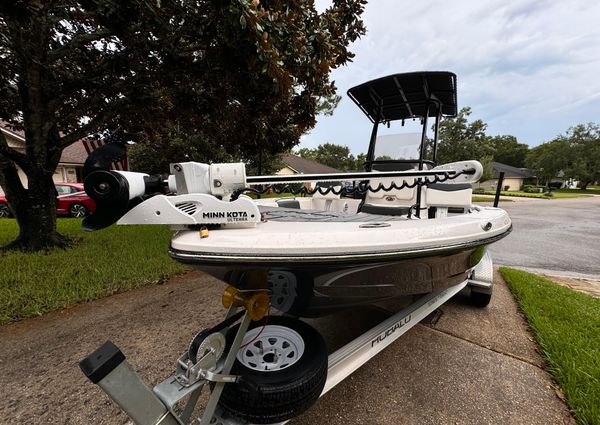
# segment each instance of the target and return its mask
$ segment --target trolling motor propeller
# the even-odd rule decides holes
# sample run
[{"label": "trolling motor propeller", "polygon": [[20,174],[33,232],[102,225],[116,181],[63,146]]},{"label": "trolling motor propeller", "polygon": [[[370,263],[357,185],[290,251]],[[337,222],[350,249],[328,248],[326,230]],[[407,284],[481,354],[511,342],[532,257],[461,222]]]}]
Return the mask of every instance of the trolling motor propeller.
[{"label": "trolling motor propeller", "polygon": [[126,154],[126,149],[124,144],[120,142],[110,142],[91,152],[84,165],[84,188],[86,192],[96,203],[96,212],[84,218],[83,223],[83,229],[87,231],[93,231],[102,229],[115,223],[132,208],[141,202],[147,193],[154,193],[162,191],[162,182],[159,176],[151,176],[141,173],[109,170],[114,161],[122,160]]}]

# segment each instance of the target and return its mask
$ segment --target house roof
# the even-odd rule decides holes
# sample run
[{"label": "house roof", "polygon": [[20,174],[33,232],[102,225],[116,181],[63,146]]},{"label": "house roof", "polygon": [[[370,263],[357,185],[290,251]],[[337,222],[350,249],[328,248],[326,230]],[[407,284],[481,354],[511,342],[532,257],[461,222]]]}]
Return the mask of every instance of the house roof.
[{"label": "house roof", "polygon": [[12,128],[4,121],[0,120],[0,130],[18,140],[23,141],[25,140],[25,135],[24,131],[20,130],[16,130]]},{"label": "house roof", "polygon": [[[88,155],[81,139],[63,150],[59,163],[60,164],[83,165]],[[17,142],[23,144],[23,149],[25,149],[24,142],[25,144],[25,133],[21,130],[14,130],[5,122],[0,120],[0,130]]]},{"label": "house roof", "polygon": [[315,161],[300,157],[300,156],[289,154],[281,156],[281,159],[284,164],[295,172],[299,174],[309,174],[332,173],[340,172],[340,170],[319,163]]},{"label": "house roof", "polygon": [[527,178],[534,177],[532,170],[525,168],[519,168],[504,164],[496,162],[489,162],[492,169],[494,178],[498,177],[500,172],[505,172],[505,178]]},{"label": "house roof", "polygon": [[80,165],[84,164],[88,156],[87,152],[84,146],[83,141],[80,140],[65,148],[61,154],[60,163]]}]

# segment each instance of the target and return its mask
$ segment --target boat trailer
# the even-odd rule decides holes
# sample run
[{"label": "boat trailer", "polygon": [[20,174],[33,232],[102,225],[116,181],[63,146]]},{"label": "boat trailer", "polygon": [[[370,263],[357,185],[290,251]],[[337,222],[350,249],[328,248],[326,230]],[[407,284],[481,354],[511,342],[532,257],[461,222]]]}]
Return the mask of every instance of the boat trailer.
[{"label": "boat trailer", "polygon": [[[248,424],[224,412],[218,405],[225,385],[245,385],[252,389],[252,381],[230,373],[251,321],[259,319],[266,315],[269,309],[267,292],[244,292],[228,286],[223,297],[223,303],[228,309],[225,320],[215,327],[198,334],[187,351],[177,359],[175,373],[151,390],[134,370],[118,347],[108,341],[80,362],[80,366],[85,375],[119,405],[136,425],[186,425],[192,423],[204,425],[243,425]],[[476,304],[483,297],[489,301],[493,285],[493,267],[490,255],[486,252],[467,280],[454,286],[422,296],[415,302],[372,328],[328,356],[327,380],[319,397],[326,393],[463,289],[469,291]],[[212,389],[207,403],[200,417],[192,418],[199,397],[206,384]],[[229,348],[223,332],[241,319],[234,338]],[[188,399],[183,408],[178,407]]]}]

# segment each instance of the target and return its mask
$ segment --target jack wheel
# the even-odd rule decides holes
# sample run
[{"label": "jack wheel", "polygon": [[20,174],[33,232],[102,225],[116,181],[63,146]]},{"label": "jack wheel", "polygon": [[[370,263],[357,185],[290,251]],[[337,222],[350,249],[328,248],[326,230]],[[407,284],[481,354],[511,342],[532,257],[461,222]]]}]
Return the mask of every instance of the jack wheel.
[{"label": "jack wheel", "polygon": [[[244,337],[243,345],[253,341],[239,351],[231,373],[239,376],[252,385],[234,384],[225,385],[219,404],[225,412],[247,422],[261,424],[270,424],[284,421],[299,415],[310,407],[319,397],[325,384],[327,373],[327,354],[325,342],[319,333],[307,324],[296,319],[279,316],[272,316],[262,331],[264,320],[254,324]],[[237,325],[227,332],[227,342],[230,347],[238,329]]]}]

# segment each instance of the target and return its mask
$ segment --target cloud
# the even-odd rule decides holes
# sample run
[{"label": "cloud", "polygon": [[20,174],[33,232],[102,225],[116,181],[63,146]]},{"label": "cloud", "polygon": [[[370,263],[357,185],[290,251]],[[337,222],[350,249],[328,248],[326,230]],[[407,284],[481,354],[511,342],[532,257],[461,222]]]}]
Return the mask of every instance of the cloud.
[{"label": "cloud", "polygon": [[[513,134],[522,142],[535,145],[551,138],[580,122],[599,121],[600,113],[600,59],[598,52],[600,29],[596,23],[600,10],[600,3],[583,0],[568,0],[557,2],[542,0],[521,0],[508,2],[499,0],[442,2],[438,0],[428,0],[417,2],[400,2],[396,0],[371,0],[363,16],[369,33],[351,47],[357,56],[352,64],[334,71],[333,76],[340,93],[345,96],[346,89],[368,80],[393,73],[423,70],[449,70],[458,74],[458,105],[472,107],[474,117],[482,119],[489,124],[489,134]],[[320,117],[317,126],[310,134],[311,145],[328,142],[349,145],[355,154],[366,150],[370,130],[368,121],[346,97],[331,117]],[[329,1],[322,0],[315,2],[320,10],[328,6]]]}]

